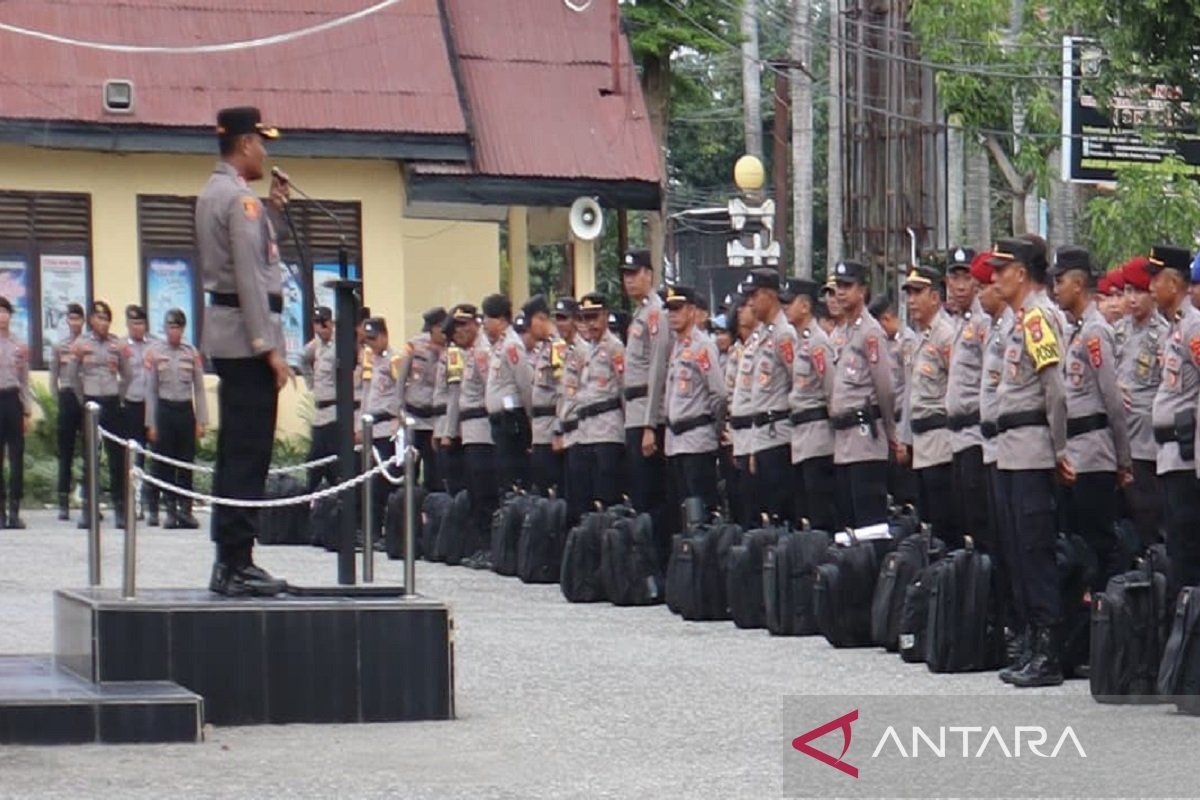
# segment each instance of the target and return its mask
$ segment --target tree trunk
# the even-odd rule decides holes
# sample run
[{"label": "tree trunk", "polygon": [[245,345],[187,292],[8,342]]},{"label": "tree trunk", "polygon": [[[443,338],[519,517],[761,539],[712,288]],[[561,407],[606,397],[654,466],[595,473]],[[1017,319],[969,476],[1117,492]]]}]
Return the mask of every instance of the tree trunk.
[{"label": "tree trunk", "polygon": [[829,0],[829,32],[830,36],[828,73],[829,81],[827,156],[827,250],[826,275],[832,274],[832,267],[843,258],[844,249],[843,232],[843,191],[844,187],[843,168],[843,99],[845,95],[842,74],[842,51],[840,45],[844,34],[841,23],[841,0]]},{"label": "tree trunk", "polygon": [[[1050,182],[1050,207],[1048,241],[1052,247],[1059,247],[1075,243],[1076,234],[1075,217],[1075,184],[1062,180],[1060,175],[1054,174]],[[1062,154],[1056,149],[1051,154],[1048,160],[1052,171],[1056,171]]]},{"label": "tree trunk", "polygon": [[966,183],[964,170],[965,165],[964,142],[965,138],[958,115],[951,115],[948,120],[947,133],[947,162],[946,169],[947,215],[946,225],[947,235],[947,244],[952,247],[962,243],[981,244],[983,240],[963,236],[968,226],[965,222],[966,203],[965,198]]},{"label": "tree trunk", "polygon": [[991,226],[990,182],[990,163],[985,150],[973,141],[968,140],[964,142],[965,156],[965,166],[964,209],[966,242],[979,247],[990,247],[993,241]]},{"label": "tree trunk", "polygon": [[804,278],[812,278],[813,223],[812,218],[813,194],[813,162],[812,83],[809,73],[811,61],[811,0],[793,0],[794,13],[789,53],[793,63],[803,66],[803,69],[793,68],[790,75],[792,98],[792,155],[794,188],[793,227],[794,275]]},{"label": "tree trunk", "polygon": [[741,15],[743,111],[745,152],[762,159],[764,154],[763,147],[761,101],[761,75],[759,57],[759,45],[757,11],[757,0],[744,0]]},{"label": "tree trunk", "polygon": [[669,117],[670,87],[670,53],[659,56],[646,56],[643,60],[642,85],[651,129],[658,147],[659,157],[664,180],[660,209],[646,214],[646,246],[650,249],[656,284],[661,280],[665,247],[665,213],[667,205],[666,154],[666,140]]}]

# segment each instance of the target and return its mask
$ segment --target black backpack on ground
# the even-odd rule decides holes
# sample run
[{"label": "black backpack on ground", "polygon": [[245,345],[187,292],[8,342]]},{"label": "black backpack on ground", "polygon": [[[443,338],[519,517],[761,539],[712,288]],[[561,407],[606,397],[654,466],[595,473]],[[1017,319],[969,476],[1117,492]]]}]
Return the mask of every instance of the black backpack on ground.
[{"label": "black backpack on ground", "polygon": [[532,499],[523,521],[517,547],[517,575],[524,583],[553,583],[559,581],[566,533],[566,502],[556,497],[538,497]]},{"label": "black backpack on ground", "polygon": [[928,625],[929,589],[933,572],[940,567],[941,562],[937,561],[922,570],[905,589],[898,630],[898,651],[903,661],[910,663],[922,663],[927,659],[926,634]]},{"label": "black backpack on ground", "polygon": [[1145,559],[1139,568],[1111,577],[1104,592],[1092,597],[1089,683],[1092,696],[1101,703],[1134,703],[1155,702],[1161,658],[1168,635],[1171,608],[1166,595],[1167,576],[1152,569],[1150,559]]},{"label": "black backpack on ground", "polygon": [[907,504],[899,506],[893,506],[889,508],[887,521],[890,535],[897,542],[922,531],[922,525],[920,519],[914,506]]},{"label": "black backpack on ground", "polygon": [[460,490],[451,500],[439,526],[434,550],[435,560],[442,561],[452,566],[460,564],[463,558],[470,556],[475,540],[475,532],[472,528],[470,497],[466,490]]},{"label": "black backpack on ground", "polygon": [[[308,503],[259,509],[257,539],[259,544],[268,545],[308,545],[313,543],[313,532],[310,521],[310,510]],[[265,498],[270,499],[279,499],[302,496],[307,493],[305,485],[298,478],[288,474],[277,474],[268,476],[265,486]]]},{"label": "black backpack on ground", "polygon": [[565,599],[571,602],[583,603],[598,602],[607,599],[601,573],[602,538],[609,520],[603,511],[585,513],[579,523],[571,529],[566,538],[560,570],[560,589]]},{"label": "black backpack on ground", "polygon": [[321,547],[330,552],[336,552],[340,547],[339,539],[342,510],[342,500],[340,495],[333,495],[320,498],[312,503],[310,514],[310,522],[312,537],[311,543],[315,546]]},{"label": "black backpack on ground", "polygon": [[724,572],[722,565],[722,542],[728,548],[741,532],[740,526],[717,521],[710,524],[702,524],[674,537],[666,581],[666,600],[671,610],[688,620],[729,620]]},{"label": "black backpack on ground", "polygon": [[915,581],[931,562],[940,559],[945,553],[945,544],[927,531],[914,535],[909,535],[898,543],[896,549],[884,557],[875,586],[871,608],[871,634],[873,642],[891,652],[898,651],[905,602],[909,586]]},{"label": "black backpack on ground", "polygon": [[1089,663],[1092,601],[1090,588],[1099,568],[1098,560],[1093,549],[1078,535],[1060,534],[1056,541],[1056,560],[1062,593],[1061,606],[1063,615],[1061,667],[1066,678],[1075,677],[1076,669]]},{"label": "black backpack on ground", "polygon": [[950,552],[929,574],[929,603],[926,639],[926,663],[932,672],[961,672],[998,669],[1004,659],[1003,625],[1000,621],[995,586],[997,579],[991,557],[975,549],[972,539],[967,536],[965,548]]},{"label": "black backpack on ground", "polygon": [[657,552],[653,534],[653,524],[650,515],[643,513],[633,518],[617,517],[604,531],[602,537],[600,573],[607,599],[615,605],[624,606],[657,604],[663,601],[663,579],[657,568]]},{"label": "black backpack on ground", "polygon": [[739,543],[731,546],[728,553],[726,567],[726,594],[731,618],[738,628],[765,628],[766,620],[763,583],[763,567],[767,551],[777,543],[783,530],[772,527],[766,527],[744,532]]},{"label": "black backpack on ground", "polygon": [[1171,630],[1162,656],[1157,683],[1159,693],[1174,702],[1179,712],[1200,716],[1200,587],[1185,587],[1180,592],[1176,601]]},{"label": "black backpack on ground", "polygon": [[871,607],[878,570],[881,543],[873,541],[860,542],[854,541],[848,546],[832,545],[827,551],[827,562],[817,566],[814,593],[814,608],[820,633],[835,647],[858,647],[871,645]]},{"label": "black backpack on ground", "polygon": [[533,501],[531,496],[524,494],[513,494],[509,493],[504,499],[492,516],[490,536],[492,569],[498,574],[508,576],[517,575],[517,549],[525,516]]},{"label": "black backpack on ground", "polygon": [[818,632],[816,617],[814,611],[814,594],[817,566],[826,561],[832,540],[828,532],[813,530],[801,530],[782,535],[777,542],[766,554],[763,579],[766,626],[768,631],[774,635],[811,635]]},{"label": "black backpack on ground", "polygon": [[445,562],[445,554],[438,551],[438,535],[442,524],[452,502],[452,496],[445,492],[432,492],[426,496],[422,504],[420,518],[421,527],[420,534],[421,544],[420,549],[424,558],[430,561]]},{"label": "black backpack on ground", "polygon": [[[388,497],[383,528],[385,551],[388,558],[394,560],[402,559],[404,555],[404,542],[407,523],[404,486],[394,489]],[[418,510],[416,517],[418,528],[414,533],[414,555],[419,558],[422,554],[423,540],[422,512],[426,496],[424,488],[420,486],[414,486],[414,504]]]}]

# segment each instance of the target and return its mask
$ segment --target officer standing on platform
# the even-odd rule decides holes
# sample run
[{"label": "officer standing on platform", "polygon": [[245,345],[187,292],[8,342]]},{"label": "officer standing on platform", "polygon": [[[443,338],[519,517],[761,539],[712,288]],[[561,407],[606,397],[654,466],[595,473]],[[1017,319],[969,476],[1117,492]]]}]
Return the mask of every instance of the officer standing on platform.
[{"label": "officer standing on platform", "polygon": [[[312,317],[314,336],[306,345],[301,358],[301,371],[309,390],[313,393],[314,407],[307,460],[315,461],[337,453],[336,426],[336,349],[333,338],[334,325],[332,311],[329,307],[319,306],[314,309]],[[338,482],[336,462],[308,469],[308,490],[310,494],[318,486],[323,477],[331,487]]]},{"label": "officer standing on platform", "polygon": [[487,568],[490,518],[498,502],[495,449],[486,403],[488,374],[491,346],[487,336],[480,330],[474,306],[461,305],[455,309],[456,339],[462,349],[463,364],[462,375],[457,391],[452,388],[448,411],[448,432],[451,439],[461,438],[468,491],[471,499],[472,530],[476,538],[472,554],[464,563],[475,568]]},{"label": "officer standing on platform", "polygon": [[626,367],[624,378],[624,421],[630,497],[635,510],[651,513],[657,537],[668,536],[675,531],[668,521],[676,516],[663,517],[665,466],[662,453],[663,439],[662,405],[670,347],[670,334],[661,298],[653,289],[654,274],[648,249],[626,252],[621,265],[622,286],[636,309],[629,325],[625,351]]},{"label": "officer standing on platform", "polygon": [[[75,341],[68,377],[82,406],[93,400],[100,406],[99,425],[106,430],[119,436],[124,428],[121,407],[121,399],[130,379],[130,368],[126,349],[117,337],[109,332],[111,321],[111,309],[105,301],[97,301],[92,304],[90,319],[90,329]],[[124,511],[125,449],[119,444],[105,437],[104,447],[109,463],[110,492],[115,510],[117,528],[125,526]],[[78,525],[80,529],[89,527],[87,498],[85,494],[84,510]]]},{"label": "officer standing on platform", "polygon": [[69,520],[69,503],[75,448],[83,423],[83,412],[76,394],[68,379],[74,343],[82,333],[84,321],[84,310],[79,303],[70,303],[67,307],[68,334],[53,344],[49,366],[49,388],[56,394],[58,402],[57,435],[58,483],[58,520]]},{"label": "officer standing on platform", "polygon": [[[183,310],[174,307],[166,313],[164,323],[166,339],[151,346],[144,357],[147,374],[145,420],[149,440],[154,446],[154,452],[173,459],[190,463],[194,462],[197,440],[203,437],[208,422],[203,360],[198,350],[182,339],[187,320]],[[162,496],[165,529],[197,529],[200,525],[192,513],[193,500],[165,491]],[[188,490],[192,490],[192,471],[152,458],[153,472],[156,478]]]},{"label": "officer standing on platform", "polygon": [[815,320],[812,312],[816,303],[817,283],[793,278],[797,297],[793,304],[799,306],[794,322],[797,335],[796,355],[793,363],[792,390],[789,396],[790,418],[792,425],[791,452],[797,519],[807,518],[815,529],[833,531],[840,517],[836,507],[836,485],[833,466],[834,436],[829,418],[828,401],[832,388],[836,358],[828,336]]},{"label": "officer standing on platform", "polygon": [[[32,411],[32,400],[29,388],[29,352],[26,346],[12,338],[10,328],[13,308],[7,297],[0,296],[0,528],[23,529],[27,526],[18,514],[23,493],[23,462],[25,435],[28,430]],[[5,456],[8,460],[9,478],[6,494],[3,474]],[[2,515],[7,507],[7,517]]]},{"label": "officer standing on platform", "polygon": [[484,325],[490,342],[485,402],[495,449],[495,466],[498,485],[501,491],[509,491],[515,487],[526,487],[528,483],[529,450],[531,446],[530,410],[531,406],[532,369],[524,343],[511,324],[512,310],[510,298],[494,293],[483,300]]},{"label": "officer standing on platform", "polygon": [[1002,540],[1010,569],[1018,623],[1024,625],[1015,662],[999,673],[1003,681],[1023,687],[1061,684],[1061,594],[1055,556],[1056,533],[1055,470],[1064,481],[1073,479],[1074,471],[1066,452],[1066,402],[1060,365],[1063,357],[1055,315],[1039,286],[1044,280],[1044,257],[1040,255],[1036,244],[1025,239],[1002,239],[994,246],[990,259],[999,293],[1014,311],[1015,321],[1006,343],[1003,371],[996,396],[1000,412],[997,423],[998,498]]},{"label": "officer standing on platform", "polygon": [[838,508],[844,524],[856,527],[883,522],[887,516],[887,469],[889,452],[897,452],[897,444],[892,376],[883,328],[866,310],[866,269],[861,263],[844,261],[834,265],[833,276],[837,284],[837,299],[845,321],[845,343],[839,354],[830,400],[830,415],[835,434],[834,462],[838,493]]},{"label": "officer standing on platform", "polygon": [[410,430],[411,442],[419,452],[422,484],[426,491],[433,491],[437,485],[433,446],[433,432],[435,417],[434,395],[437,366],[447,339],[440,328],[448,315],[443,307],[434,307],[423,313],[422,332],[408,342],[400,353],[399,386],[400,409],[413,420]]},{"label": "officer standing on platform", "polygon": [[[569,461],[569,489],[578,499],[571,505],[585,511],[597,501],[607,506],[619,501],[625,489],[622,460],[626,438],[621,398],[625,363],[625,351],[620,341],[608,328],[608,312],[603,295],[593,292],[582,296],[579,305],[581,317],[588,330],[590,345],[585,351],[578,392],[573,403],[578,426],[578,436]],[[564,421],[564,432],[572,433],[568,417]]]},{"label": "officer standing on platform", "polygon": [[1164,499],[1164,523],[1169,564],[1168,589],[1172,602],[1180,587],[1200,584],[1200,490],[1195,453],[1197,433],[1196,417],[1200,386],[1200,313],[1188,298],[1191,254],[1182,247],[1160,245],[1153,248],[1149,258],[1148,271],[1153,275],[1151,289],[1159,309],[1170,323],[1161,348],[1162,378],[1153,404],[1152,421],[1157,450],[1157,472]]},{"label": "officer standing on platform", "polygon": [[[153,341],[147,334],[147,317],[144,307],[131,304],[125,308],[127,335],[125,344],[131,375],[123,400],[123,410],[125,422],[123,435],[145,447],[147,442],[146,419],[146,391],[147,377],[146,354]],[[142,503],[148,512],[147,525],[156,527],[159,523],[158,506],[158,491],[146,482],[142,487]],[[144,466],[144,457],[139,454],[137,462],[139,467]]]},{"label": "officer standing on platform", "polygon": [[[400,425],[400,370],[401,356],[390,349],[386,321],[380,317],[372,317],[364,323],[364,338],[372,353],[371,378],[365,385],[362,401],[362,416],[371,415],[374,419],[371,442],[362,442],[361,423],[355,425],[355,439],[364,446],[372,448],[381,462],[389,461],[395,454],[394,436]],[[391,485],[381,473],[375,477],[372,498],[374,508],[372,538],[378,543]]]},{"label": "officer standing on platform", "polygon": [[1067,455],[1074,470],[1074,481],[1064,493],[1068,531],[1082,537],[1097,555],[1099,564],[1090,591],[1103,592],[1110,577],[1128,568],[1118,543],[1114,527],[1118,513],[1118,488],[1127,487],[1133,480],[1127,421],[1117,382],[1114,335],[1112,329],[1100,313],[1091,290],[1094,276],[1089,252],[1081,247],[1059,247],[1053,269],[1056,302],[1069,318],[1064,364],[1067,412]]},{"label": "officer standing on platform", "polygon": [[[258,108],[242,107],[219,111],[217,121],[221,159],[196,203],[195,223],[200,272],[211,302],[205,309],[202,349],[210,358],[219,378],[218,399],[220,424],[212,491],[215,496],[243,499],[262,499],[272,454],[279,392],[293,374],[288,366],[280,318],[282,303],[281,271],[275,224],[247,182],[266,176],[264,140],[278,137],[276,129],[263,125]],[[286,586],[253,563],[253,547],[257,526],[258,510],[219,505],[213,511],[211,529],[217,552],[209,589],[224,595],[274,595]],[[285,177],[275,177],[271,185],[271,209],[280,212],[289,194]]]},{"label": "officer standing on platform", "polygon": [[946,399],[951,351],[955,335],[955,326],[942,307],[941,276],[935,268],[917,265],[911,269],[902,287],[906,295],[910,315],[918,330],[917,346],[913,354],[907,384],[905,416],[909,421],[905,429],[911,445],[911,458],[904,447],[897,451],[897,459],[902,465],[910,463],[919,483],[919,516],[931,524],[933,533],[953,549],[962,545],[961,525],[954,515],[954,504],[951,500],[953,451],[946,410]]},{"label": "officer standing on platform", "polygon": [[[689,287],[673,286],[668,288],[666,303],[669,324],[674,337],[665,392],[667,426],[665,446],[671,484],[670,513],[676,513],[682,500],[699,497],[707,511],[719,510],[720,504],[717,483],[718,432],[723,429],[726,402],[723,376],[719,370],[717,349],[714,342],[696,326],[695,290]],[[669,551],[659,554],[664,566]]]},{"label": "officer standing on platform", "polygon": [[562,455],[554,449],[560,384],[567,345],[563,339],[559,338],[550,317],[550,308],[543,295],[535,295],[526,302],[522,309],[531,333],[536,343],[530,355],[532,374],[531,397],[531,445],[529,482],[532,490],[544,492],[555,491],[561,497],[564,484]]},{"label": "officer standing on platform", "polygon": [[1162,366],[1159,360],[1159,354],[1168,325],[1157,309],[1150,291],[1151,281],[1148,259],[1143,256],[1131,260],[1122,266],[1126,297],[1130,311],[1126,327],[1126,335],[1118,356],[1118,383],[1122,394],[1128,425],[1133,468],[1133,481],[1125,491],[1134,527],[1144,548],[1161,541],[1162,496],[1156,471],[1157,446],[1155,442],[1151,417],[1155,397],[1162,379]]}]

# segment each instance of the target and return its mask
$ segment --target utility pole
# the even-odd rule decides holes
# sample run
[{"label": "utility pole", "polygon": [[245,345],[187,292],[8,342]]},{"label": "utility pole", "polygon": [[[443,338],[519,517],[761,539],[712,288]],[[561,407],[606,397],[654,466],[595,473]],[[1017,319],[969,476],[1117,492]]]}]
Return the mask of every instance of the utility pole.
[{"label": "utility pole", "polygon": [[832,274],[832,267],[843,258],[844,241],[843,235],[843,103],[846,95],[843,81],[841,40],[843,36],[841,0],[829,0],[829,31],[828,76],[829,84],[828,101],[827,190],[827,275]]},{"label": "utility pole", "polygon": [[810,75],[812,30],[811,23],[811,0],[793,0],[793,16],[789,53],[793,66],[790,77],[792,109],[792,154],[794,207],[793,212],[793,273],[799,277],[812,279],[813,228],[812,217],[813,193],[813,163],[812,80]]},{"label": "utility pole", "polygon": [[761,99],[761,78],[757,10],[757,0],[744,0],[741,13],[743,113],[745,153],[755,156],[761,160],[764,154],[763,149]]}]

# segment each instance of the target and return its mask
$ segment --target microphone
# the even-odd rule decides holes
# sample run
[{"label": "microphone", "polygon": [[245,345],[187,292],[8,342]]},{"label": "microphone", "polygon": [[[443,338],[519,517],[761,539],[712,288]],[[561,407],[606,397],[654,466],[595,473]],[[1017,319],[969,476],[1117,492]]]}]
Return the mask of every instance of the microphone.
[{"label": "microphone", "polygon": [[272,166],[271,175],[277,180],[287,186],[313,205],[317,209],[334,222],[343,246],[346,242],[345,230],[340,218],[319,201],[311,197],[293,182],[288,175],[277,166]]}]

